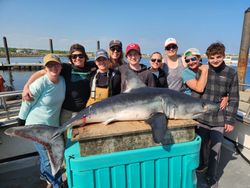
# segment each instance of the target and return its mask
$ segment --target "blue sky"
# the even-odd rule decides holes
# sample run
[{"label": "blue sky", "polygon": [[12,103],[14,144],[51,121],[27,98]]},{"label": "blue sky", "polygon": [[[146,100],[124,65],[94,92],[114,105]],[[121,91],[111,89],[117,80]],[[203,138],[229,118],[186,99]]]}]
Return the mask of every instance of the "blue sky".
[{"label": "blue sky", "polygon": [[115,0],[76,0],[72,1],[66,0],[0,0],[0,46],[3,46],[3,36],[7,37],[9,47],[44,49],[49,49],[49,38],[53,38],[54,49],[63,50],[68,50],[70,45],[77,42],[84,45],[87,51],[96,51],[96,41],[99,40],[101,44],[101,48],[107,48],[110,40],[114,39],[118,39],[122,41],[125,48],[128,43],[135,42],[141,46],[142,53],[150,53],[154,51],[164,52],[164,41],[169,37],[173,37],[177,39],[180,53],[191,47],[197,47],[203,54],[210,43],[217,41],[223,42],[226,46],[227,52],[238,54],[240,45],[244,15],[244,13],[250,6],[249,0],[191,0],[187,1],[183,0],[177,0],[173,1],[165,0],[129,0],[123,1]]}]

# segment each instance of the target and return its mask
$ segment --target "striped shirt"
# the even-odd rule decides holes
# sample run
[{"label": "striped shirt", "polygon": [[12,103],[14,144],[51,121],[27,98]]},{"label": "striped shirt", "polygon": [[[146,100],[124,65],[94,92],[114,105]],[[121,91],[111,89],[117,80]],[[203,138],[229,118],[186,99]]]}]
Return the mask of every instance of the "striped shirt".
[{"label": "striped shirt", "polygon": [[228,104],[228,105],[225,110],[219,110],[218,112],[208,113],[205,114],[198,119],[199,122],[205,124],[209,126],[223,126],[226,124],[234,125],[239,103],[239,92],[238,77],[237,73],[234,69],[230,67],[225,65],[225,63],[224,63],[219,66],[220,67],[215,68],[210,65],[209,66],[208,75],[208,79],[207,84],[205,90],[201,95],[200,98],[208,100],[219,104],[221,101],[222,97],[227,96],[229,97]]}]

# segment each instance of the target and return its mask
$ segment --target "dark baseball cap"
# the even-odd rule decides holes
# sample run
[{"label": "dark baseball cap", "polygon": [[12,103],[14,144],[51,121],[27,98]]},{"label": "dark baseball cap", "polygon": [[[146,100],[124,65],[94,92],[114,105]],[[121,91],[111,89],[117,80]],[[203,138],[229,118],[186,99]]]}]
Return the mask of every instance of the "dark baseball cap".
[{"label": "dark baseball cap", "polygon": [[109,48],[110,48],[114,46],[120,46],[118,47],[122,48],[122,42],[118,40],[111,40],[109,44]]},{"label": "dark baseball cap", "polygon": [[104,57],[105,59],[109,59],[107,52],[103,49],[99,49],[98,51],[96,51],[95,61],[96,60],[100,57]]}]

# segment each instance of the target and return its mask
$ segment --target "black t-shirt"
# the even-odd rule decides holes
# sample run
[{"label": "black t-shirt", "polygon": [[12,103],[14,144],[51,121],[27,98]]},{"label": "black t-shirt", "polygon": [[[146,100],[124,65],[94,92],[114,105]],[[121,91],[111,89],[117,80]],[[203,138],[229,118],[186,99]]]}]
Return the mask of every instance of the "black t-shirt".
[{"label": "black t-shirt", "polygon": [[96,66],[93,62],[89,61],[90,62],[86,62],[84,68],[78,68],[71,64],[65,63],[62,64],[62,69],[61,74],[64,78],[65,79],[66,87],[65,99],[62,108],[71,111],[75,112],[79,112],[81,110],[85,107],[90,95],[90,76],[91,72],[96,70]]}]

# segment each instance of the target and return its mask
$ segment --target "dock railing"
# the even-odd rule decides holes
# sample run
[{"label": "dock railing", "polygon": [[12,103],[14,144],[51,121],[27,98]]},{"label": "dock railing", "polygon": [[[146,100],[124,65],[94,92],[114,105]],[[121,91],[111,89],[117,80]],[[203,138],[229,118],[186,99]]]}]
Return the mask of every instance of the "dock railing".
[{"label": "dock railing", "polygon": [[21,98],[22,90],[18,90],[16,91],[12,91],[0,92],[0,125],[2,126],[11,125],[9,124],[14,124],[18,121],[16,121],[18,113],[20,109],[21,102]]}]

